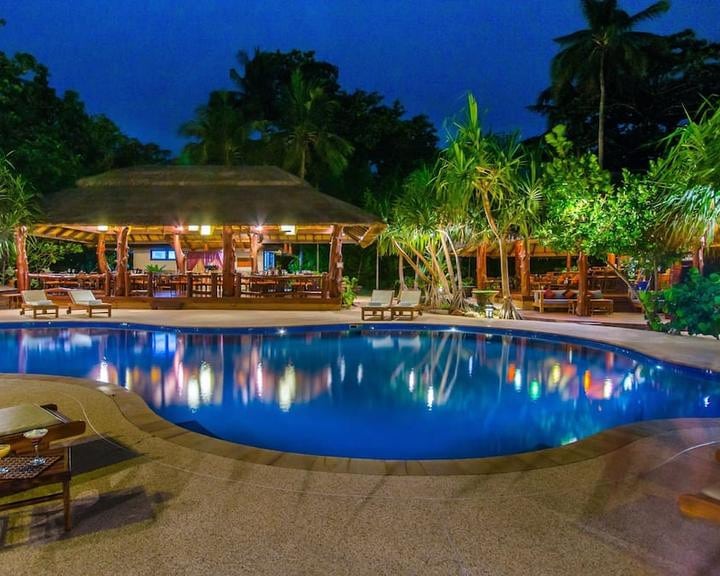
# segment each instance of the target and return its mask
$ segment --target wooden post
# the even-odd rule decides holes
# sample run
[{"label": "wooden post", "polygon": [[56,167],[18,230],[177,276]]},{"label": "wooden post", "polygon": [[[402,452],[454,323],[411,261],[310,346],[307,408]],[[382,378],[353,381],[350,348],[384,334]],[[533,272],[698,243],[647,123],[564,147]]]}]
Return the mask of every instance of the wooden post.
[{"label": "wooden post", "polygon": [[[222,297],[232,297],[234,293],[235,254],[235,247],[233,231],[231,226],[223,226],[222,233],[223,255],[222,284]],[[213,292],[213,297],[217,297],[217,292]]]},{"label": "wooden post", "polygon": [[588,265],[587,256],[584,252],[580,252],[578,256],[578,270],[579,274],[578,295],[576,310],[576,315],[581,316],[589,316],[588,283]]},{"label": "wooden post", "polygon": [[30,285],[28,264],[26,247],[27,243],[27,226],[19,226],[14,229],[14,239],[16,254],[16,288],[20,291],[29,289]]},{"label": "wooden post", "polygon": [[109,269],[105,271],[105,296],[109,297],[113,293],[111,292],[112,288],[112,273]]},{"label": "wooden post", "polygon": [[616,255],[613,253],[609,253],[607,256],[607,260],[608,264],[612,266],[616,266],[617,262]]},{"label": "wooden post", "polygon": [[483,242],[476,248],[476,284],[479,289],[484,289],[486,285],[487,281],[487,243]]},{"label": "wooden post", "polygon": [[517,239],[514,244],[514,261],[515,277],[519,285],[522,278],[522,251],[523,249],[521,245],[522,241]]},{"label": "wooden post", "polygon": [[183,251],[182,247],[181,238],[180,234],[176,233],[177,234],[173,234],[173,249],[175,253],[175,258],[177,270],[177,274],[183,274],[186,270],[186,257]]},{"label": "wooden post", "polygon": [[250,244],[251,274],[258,274],[258,265],[257,258],[259,249],[261,245],[259,234],[252,232],[250,234],[249,232]]},{"label": "wooden post", "polygon": [[520,265],[520,277],[521,297],[529,297],[531,293],[530,262],[530,256],[527,244],[527,239],[523,239],[516,242],[516,256],[519,257]]},{"label": "wooden post", "polygon": [[154,273],[152,272],[148,272],[147,277],[147,296],[150,297],[154,297]]},{"label": "wooden post", "polygon": [[130,288],[128,281],[128,238],[131,227],[119,227],[117,231],[117,252],[116,279],[115,296],[128,296]]},{"label": "wooden post", "polygon": [[192,271],[187,273],[186,282],[186,295],[188,298],[192,297],[193,293],[193,275]]},{"label": "wooden post", "polygon": [[218,273],[211,273],[210,281],[210,298],[218,298]]},{"label": "wooden post", "polygon": [[572,267],[572,255],[569,253],[567,253],[566,258],[566,272],[570,272],[570,271]]},{"label": "wooden post", "polygon": [[103,232],[98,235],[96,251],[98,268],[99,273],[104,274],[108,271],[108,266],[105,252],[106,248],[106,242],[105,233]]},{"label": "wooden post", "polygon": [[235,274],[234,282],[235,280],[234,291],[234,295],[235,297],[239,297],[241,296],[242,286],[242,273],[239,272]]},{"label": "wooden post", "polygon": [[330,298],[336,298],[340,296],[342,289],[343,268],[342,251],[342,244],[343,226],[339,225],[333,225],[330,244],[329,271],[328,279],[329,283],[328,292]]}]

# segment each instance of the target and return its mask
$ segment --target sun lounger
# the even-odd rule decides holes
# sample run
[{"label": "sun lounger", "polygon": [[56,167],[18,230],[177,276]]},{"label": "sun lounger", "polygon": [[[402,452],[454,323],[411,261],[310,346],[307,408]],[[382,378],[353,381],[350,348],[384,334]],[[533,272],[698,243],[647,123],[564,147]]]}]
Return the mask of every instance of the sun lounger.
[{"label": "sun lounger", "polygon": [[[683,494],[679,496],[678,501],[679,509],[685,516],[704,519],[720,523],[720,482],[703,489],[700,493],[694,494]],[[717,461],[720,462],[720,449],[715,456]]]},{"label": "sun lounger", "polygon": [[398,303],[391,306],[391,319],[400,318],[406,318],[413,320],[415,314],[422,315],[422,310],[420,305],[421,295],[421,290],[403,290],[400,294]]},{"label": "sun lounger", "polygon": [[394,294],[394,291],[390,290],[373,290],[370,302],[366,305],[361,307],[361,319],[366,320],[368,316],[372,319],[377,319],[378,317],[383,321],[385,312],[389,312]]},{"label": "sun lounger", "polygon": [[39,313],[46,315],[54,314],[55,318],[58,318],[59,312],[59,307],[48,298],[44,290],[26,290],[21,292],[22,302],[20,311],[20,315],[24,315],[26,310],[32,310],[33,318],[36,319]]},{"label": "sun lounger", "polygon": [[95,298],[94,294],[89,290],[69,290],[69,292],[71,303],[66,313],[70,314],[73,307],[84,309],[87,313],[89,317],[93,318],[93,313],[103,312],[107,314],[110,318],[112,314],[112,305]]}]

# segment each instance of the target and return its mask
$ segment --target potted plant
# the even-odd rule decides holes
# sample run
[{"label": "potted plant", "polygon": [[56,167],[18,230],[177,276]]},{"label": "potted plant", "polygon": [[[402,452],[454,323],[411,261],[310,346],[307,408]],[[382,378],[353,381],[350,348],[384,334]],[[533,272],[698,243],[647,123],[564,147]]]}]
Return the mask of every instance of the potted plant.
[{"label": "potted plant", "polygon": [[495,297],[499,292],[498,290],[477,289],[473,289],[472,294],[475,298],[478,306],[483,309],[486,304],[492,304]]}]

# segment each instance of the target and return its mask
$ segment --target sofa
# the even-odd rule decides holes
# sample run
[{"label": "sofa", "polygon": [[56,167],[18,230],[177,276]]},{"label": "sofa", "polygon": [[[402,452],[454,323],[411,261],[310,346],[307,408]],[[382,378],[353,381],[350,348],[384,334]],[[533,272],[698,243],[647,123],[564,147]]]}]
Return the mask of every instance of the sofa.
[{"label": "sofa", "polygon": [[533,290],[533,308],[538,308],[541,313],[547,309],[552,310],[561,309],[565,311],[569,311],[571,306],[577,302],[577,293],[575,290],[563,288],[565,289],[543,290]]}]

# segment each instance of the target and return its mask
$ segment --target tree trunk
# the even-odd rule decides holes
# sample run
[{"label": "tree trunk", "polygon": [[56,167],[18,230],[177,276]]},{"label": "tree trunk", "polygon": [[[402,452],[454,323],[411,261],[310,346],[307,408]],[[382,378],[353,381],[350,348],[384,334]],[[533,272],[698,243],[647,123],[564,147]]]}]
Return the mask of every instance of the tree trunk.
[{"label": "tree trunk", "polygon": [[398,268],[399,288],[401,291],[405,288],[404,269],[404,263],[402,255],[398,255]]},{"label": "tree trunk", "polygon": [[500,318],[505,319],[522,319],[521,315],[514,304],[510,288],[509,275],[509,268],[505,243],[501,238],[498,242],[499,249],[501,272],[501,287],[503,300],[500,311]]},{"label": "tree trunk", "polygon": [[16,255],[16,286],[17,290],[28,290],[30,286],[28,263],[26,247],[27,247],[27,226],[19,226],[14,229],[14,239]]},{"label": "tree trunk", "polygon": [[175,254],[176,267],[178,274],[182,274],[186,272],[186,257],[183,251],[182,247],[181,238],[180,234],[173,234],[173,247]]},{"label": "tree trunk", "polygon": [[329,283],[329,297],[334,298],[339,297],[342,291],[343,266],[342,251],[342,242],[343,226],[337,225],[333,225],[330,244],[329,273],[328,279]]},{"label": "tree trunk", "polygon": [[520,278],[521,296],[524,298],[530,296],[531,292],[530,263],[530,255],[528,249],[527,239],[523,239],[516,242],[516,256],[519,256],[520,266]]},{"label": "tree trunk", "polygon": [[476,248],[476,286],[480,289],[484,289],[487,282],[487,243],[483,242]]},{"label": "tree trunk", "polygon": [[693,267],[697,268],[702,276],[704,272],[704,254],[706,242],[704,235],[700,240],[700,244],[696,251],[693,254]]},{"label": "tree trunk", "polygon": [[222,285],[222,297],[230,297],[234,295],[235,254],[235,248],[233,231],[231,226],[223,226],[222,233],[223,256]]},{"label": "tree trunk", "polygon": [[106,236],[104,232],[98,235],[96,251],[98,269],[99,273],[104,274],[108,271],[108,266],[105,252],[106,250]]},{"label": "tree trunk", "polygon": [[578,269],[579,273],[578,296],[576,308],[576,315],[581,316],[589,316],[588,284],[588,266],[587,255],[581,251],[578,256]]},{"label": "tree trunk", "polygon": [[604,149],[605,129],[606,88],[605,73],[605,54],[604,51],[601,55],[600,68],[600,75],[599,79],[600,87],[600,97],[598,121],[598,162],[600,167],[603,168],[605,151]]},{"label": "tree trunk", "polygon": [[129,296],[129,287],[127,283],[128,261],[128,238],[131,227],[121,227],[117,229],[117,258],[116,271],[115,296]]},{"label": "tree trunk", "polygon": [[[250,245],[251,272],[251,273],[256,274],[258,271],[258,264],[257,259],[259,250],[261,243],[259,238],[259,234],[253,232],[249,233]],[[319,272],[319,260],[317,264]]]}]

